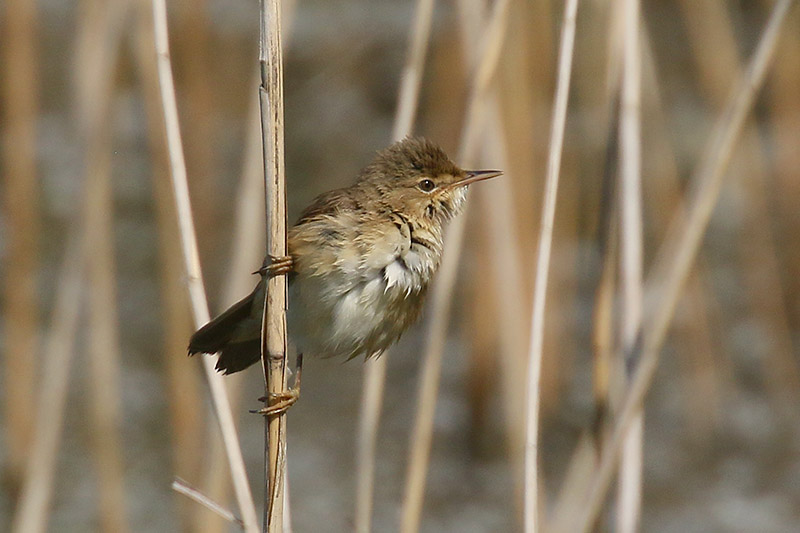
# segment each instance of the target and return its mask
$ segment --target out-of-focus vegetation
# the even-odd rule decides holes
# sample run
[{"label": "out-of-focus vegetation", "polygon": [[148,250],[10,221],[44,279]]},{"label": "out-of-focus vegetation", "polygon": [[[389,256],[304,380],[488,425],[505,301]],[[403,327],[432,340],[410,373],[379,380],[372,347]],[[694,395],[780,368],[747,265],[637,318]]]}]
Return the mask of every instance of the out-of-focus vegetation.
[{"label": "out-of-focus vegetation", "polygon": [[[58,410],[41,412],[39,403],[53,394],[43,377],[74,345],[50,346],[51,335],[70,328],[54,319],[63,282],[80,283],[64,307],[78,320],[49,511],[50,531],[221,531],[227,527],[219,518],[169,489],[175,475],[231,506],[226,468],[198,361],[184,356],[192,328],[175,224],[155,74],[150,2],[119,0],[39,3],[6,0],[0,8],[0,45],[2,210],[0,218],[2,391],[0,529],[12,523],[43,413],[51,428],[59,426]],[[642,531],[792,531],[800,520],[800,360],[800,12],[795,6],[781,36],[773,65],[739,142],[692,277],[682,298],[646,408]],[[520,463],[512,431],[522,403],[536,244],[552,107],[562,3],[513,1],[496,81],[504,161],[498,161],[489,138],[482,163],[488,168],[503,164],[514,193],[512,205],[501,207],[491,191],[473,196],[440,389],[422,524],[422,531],[508,531],[520,527]],[[207,293],[214,313],[248,292],[262,257],[263,206],[245,207],[262,192],[244,185],[260,168],[256,105],[258,13],[255,3],[214,1],[170,3],[170,36],[183,139]],[[586,0],[578,8],[576,46],[548,295],[542,385],[541,465],[547,505],[554,502],[579,436],[594,424],[592,319],[603,260],[598,244],[611,110],[610,3]],[[376,149],[388,145],[414,2],[297,0],[285,29],[286,148],[290,222],[317,193],[348,184]],[[645,272],[652,265],[724,103],[762,31],[773,2],[649,1],[642,2],[642,121]],[[353,523],[355,437],[362,377],[360,361],[306,360],[302,398],[289,414],[289,463],[292,519],[295,531],[348,531]],[[374,530],[396,530],[416,399],[418,364],[428,315],[391,351],[377,459]],[[472,77],[463,41],[481,38],[461,31],[463,2],[437,2],[416,130],[456,154]],[[256,499],[262,490],[263,422],[247,412],[263,392],[260,371],[227,378]],[[75,235],[87,235],[84,275],[65,277]],[[498,263],[498,226],[512,239],[517,265]],[[236,214],[254,213],[240,224]]]}]

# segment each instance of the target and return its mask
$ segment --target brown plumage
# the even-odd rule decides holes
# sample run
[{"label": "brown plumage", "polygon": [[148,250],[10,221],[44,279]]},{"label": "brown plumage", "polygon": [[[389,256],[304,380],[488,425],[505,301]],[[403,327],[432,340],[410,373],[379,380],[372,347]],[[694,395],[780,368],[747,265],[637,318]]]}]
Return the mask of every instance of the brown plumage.
[{"label": "brown plumage", "polygon": [[[438,146],[422,138],[407,138],[379,152],[371,164],[364,168],[352,186],[324,193],[315,199],[288,233],[289,260],[278,260],[279,268],[267,267],[266,274],[289,271],[289,335],[300,353],[350,358],[377,356],[392,344],[419,316],[429,284],[441,261],[443,229],[445,222],[462,211],[467,184],[499,175],[499,171],[465,171],[456,166]],[[196,332],[190,340],[189,353],[221,353],[216,368],[226,373],[238,372],[260,359],[260,334],[264,295],[262,278],[252,293]]]}]

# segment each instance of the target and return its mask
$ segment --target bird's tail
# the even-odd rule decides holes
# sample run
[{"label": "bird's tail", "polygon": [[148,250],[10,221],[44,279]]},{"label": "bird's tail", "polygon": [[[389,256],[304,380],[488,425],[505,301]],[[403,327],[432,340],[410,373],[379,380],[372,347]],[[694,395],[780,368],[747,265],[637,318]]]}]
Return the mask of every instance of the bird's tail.
[{"label": "bird's tail", "polygon": [[227,310],[194,333],[190,340],[188,350],[189,356],[198,353],[220,353],[216,369],[226,374],[237,372],[244,369],[257,362],[260,358],[260,321],[254,317],[253,308],[256,299],[260,294],[263,299],[263,292],[259,292],[260,282],[255,290],[249,295],[233,305]]}]

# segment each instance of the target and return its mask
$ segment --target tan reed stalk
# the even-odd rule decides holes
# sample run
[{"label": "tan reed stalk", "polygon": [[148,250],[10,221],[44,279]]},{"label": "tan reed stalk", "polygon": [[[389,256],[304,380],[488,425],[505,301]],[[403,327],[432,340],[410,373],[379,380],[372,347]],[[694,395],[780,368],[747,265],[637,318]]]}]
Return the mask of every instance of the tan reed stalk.
[{"label": "tan reed stalk", "polygon": [[[285,256],[287,252],[286,231],[286,200],[284,154],[283,76],[280,4],[278,0],[260,0],[260,25],[259,58],[261,77],[260,95],[264,166],[265,172],[267,254],[274,257]],[[262,328],[262,362],[267,396],[283,392],[287,385],[286,323],[287,289],[287,276],[276,276],[267,281]],[[286,412],[265,418],[265,438],[266,486],[264,508],[263,532],[279,533],[283,531],[286,467]]]},{"label": "tan reed stalk", "polygon": [[[216,256],[220,246],[221,232],[216,231],[221,210],[219,180],[214,178],[218,175],[219,151],[219,113],[214,107],[221,98],[216,84],[212,83],[215,74],[211,67],[213,49],[208,0],[197,0],[189,2],[176,2],[171,31],[171,53],[173,58],[174,76],[177,81],[181,99],[180,111],[191,119],[191,127],[182,131],[187,171],[192,178],[189,184],[196,230],[201,237],[198,243],[201,262],[210,266],[205,273],[210,285],[216,285],[215,264],[207,259]],[[212,525],[217,521],[204,520]]]},{"label": "tan reed stalk", "polygon": [[[410,451],[400,529],[404,533],[413,533],[419,529],[425,485],[425,480],[431,445],[434,414],[451,301],[463,240],[466,217],[463,213],[450,224],[446,238],[447,244],[431,303],[431,319],[422,364],[417,405],[417,414],[410,442]],[[508,0],[500,0],[494,4],[492,14],[482,39],[483,47],[480,59],[474,72],[472,92],[469,100],[458,160],[461,165],[470,166],[475,158],[486,106],[486,96],[495,72],[505,34]]]},{"label": "tan reed stalk", "polygon": [[[79,133],[87,140],[85,191],[83,209],[77,217],[68,242],[68,249],[60,279],[50,338],[45,357],[45,374],[41,384],[43,388],[33,449],[30,455],[25,485],[13,526],[13,531],[36,532],[45,530],[48,519],[72,359],[88,253],[95,253],[94,245],[99,247],[107,227],[101,227],[96,217],[105,215],[103,221],[109,224],[110,214],[102,205],[110,195],[108,180],[110,161],[110,150],[107,145],[110,102],[113,86],[108,73],[114,69],[100,70],[115,64],[121,36],[118,28],[125,11],[125,2],[115,2],[90,11],[84,35],[85,42],[103,42],[106,59],[98,64],[84,63],[86,77],[84,86],[96,98],[94,107],[83,107]],[[115,399],[110,399],[111,406],[94,405],[94,421],[100,425],[95,430],[109,431],[110,446],[103,444],[97,447],[99,468],[109,468],[107,472],[100,472],[100,490],[108,492],[101,501],[102,524],[106,528],[125,529],[121,475],[122,470],[118,440],[114,443]],[[113,337],[113,322],[106,322],[90,336],[90,350],[109,349],[111,354],[94,353],[91,366],[94,380],[114,379],[114,366],[103,368],[106,363],[97,361],[100,355],[114,358],[115,344]],[[97,383],[95,391],[96,400],[106,400],[109,393],[113,396],[115,391]],[[101,249],[97,258],[101,267],[110,268]],[[93,298],[108,298],[108,292],[102,291],[93,293]],[[99,309],[95,299],[93,313],[114,311],[107,308]],[[89,272],[89,278],[97,281],[98,273]],[[105,278],[102,282],[107,290],[109,279]]]},{"label": "tan reed stalk", "polygon": [[35,415],[33,440],[29,452],[22,491],[15,512],[11,528],[13,533],[42,533],[47,529],[59,448],[61,440],[72,359],[75,351],[74,345],[77,332],[84,284],[83,280],[87,249],[88,230],[82,217],[76,216],[68,237],[63,261],[58,275],[55,300],[42,364],[43,372]]},{"label": "tan reed stalk", "polygon": [[356,446],[356,482],[355,525],[354,530],[358,533],[369,533],[372,529],[372,517],[375,467],[377,451],[377,439],[380,417],[384,394],[384,390],[388,353],[381,357],[368,359],[364,364],[364,374],[359,419],[358,436]]},{"label": "tan reed stalk", "polygon": [[128,530],[126,516],[121,437],[118,422],[122,420],[120,402],[120,357],[115,282],[115,267],[113,243],[113,215],[111,182],[111,136],[109,119],[92,135],[87,172],[96,174],[98,178],[95,187],[86,191],[86,216],[93,235],[90,246],[92,257],[87,266],[89,296],[88,317],[88,338],[89,372],[86,377],[92,398],[90,418],[93,455],[98,477],[100,524],[103,531],[120,533]]},{"label": "tan reed stalk", "polygon": [[[357,478],[355,513],[355,531],[362,533],[366,533],[372,530],[371,522],[373,505],[374,476],[377,448],[377,436],[384,391],[388,357],[384,357],[367,359],[364,365],[364,379],[356,455]],[[420,86],[424,71],[426,51],[429,40],[435,0],[417,0],[414,19],[409,32],[409,42],[406,60],[402,75],[392,136],[395,141],[401,140],[412,133],[419,98]]]},{"label": "tan reed stalk", "polygon": [[[517,517],[523,520],[524,492],[525,413],[520,407],[524,402],[525,361],[522,356],[527,348],[527,308],[525,299],[519,295],[525,290],[522,262],[518,248],[519,236],[515,223],[517,215],[513,196],[516,190],[512,182],[513,176],[509,170],[507,176],[488,187],[478,188],[475,193],[481,219],[485,220],[486,248],[479,254],[487,258],[492,271],[488,279],[493,282],[490,288],[497,296],[499,304],[496,329],[492,335],[498,338],[501,350],[500,365],[504,415],[506,420],[507,444],[513,479]],[[494,86],[487,97],[490,102],[485,125],[486,136],[484,150],[487,159],[499,168],[510,169],[509,145],[506,135],[499,100],[500,87]],[[482,320],[486,320],[485,309],[480,309]]]},{"label": "tan reed stalk", "polygon": [[[642,311],[643,228],[641,198],[641,63],[639,17],[639,0],[628,0],[620,5],[624,12],[623,76],[621,89],[620,120],[620,206],[620,281],[621,303],[620,332],[621,361],[626,369],[626,377],[630,379],[636,364],[635,343],[641,325]],[[617,511],[616,515],[617,529],[620,533],[633,533],[638,530],[641,513],[644,416],[641,411],[632,423],[623,445],[619,476]]]},{"label": "tan reed stalk", "polygon": [[[697,267],[690,273],[683,299],[685,303],[681,311],[681,329],[685,331],[684,335],[687,349],[677,350],[688,370],[681,375],[688,376],[691,381],[687,386],[692,389],[687,397],[705,397],[703,402],[687,402],[687,415],[694,436],[710,435],[719,406],[721,379],[733,380],[730,359],[720,358],[718,343],[713,342],[714,332],[710,308],[713,300],[709,298],[707,268],[703,255],[698,253]],[[677,165],[669,137],[658,75],[650,41],[646,27],[641,25],[643,73],[643,109],[647,110],[651,136],[647,150],[651,170],[647,197],[650,204],[646,209],[654,227],[667,229],[669,219],[668,206],[680,205],[680,186]]]},{"label": "tan reed stalk", "polygon": [[412,133],[418,104],[421,81],[424,73],[425,59],[429,40],[435,0],[416,0],[414,20],[410,29],[407,56],[402,75],[392,136],[395,141],[401,140]]},{"label": "tan reed stalk", "polygon": [[[800,92],[800,35],[796,32],[785,32],[782,38],[781,46],[781,61],[776,63],[772,80],[768,87],[770,102],[769,108],[770,124],[768,128],[774,147],[772,160],[774,164],[772,172],[775,178],[775,186],[779,193],[775,195],[780,214],[780,227],[786,235],[796,235],[800,226],[800,210],[796,209],[800,202],[800,153],[797,149],[797,133],[800,129],[800,103],[797,97]],[[791,275],[800,271],[800,246],[782,246],[780,250],[784,274],[782,278],[787,296],[796,300],[800,292],[800,276]],[[788,27],[800,27],[800,12],[794,11],[787,22]],[[791,323],[796,326],[800,321],[800,309],[796,305],[790,312]]]},{"label": "tan reed stalk", "polygon": [[[498,83],[490,88],[487,96],[488,108],[483,151],[487,159],[506,171],[506,176],[487,187],[478,188],[474,193],[482,221],[476,229],[483,238],[479,245],[479,264],[486,272],[477,272],[475,279],[490,281],[486,285],[478,284],[472,307],[480,318],[480,325],[489,329],[499,345],[500,392],[504,413],[510,469],[512,473],[515,513],[522,528],[524,500],[524,449],[525,445],[524,410],[519,408],[525,402],[525,351],[529,340],[526,325],[529,321],[527,299],[519,296],[528,292],[523,271],[520,244],[525,242],[526,213],[519,213],[515,195],[524,194],[530,180],[514,180],[519,176],[529,176],[532,171],[529,165],[517,164],[531,158],[530,143],[525,143],[530,123],[521,128],[514,113],[503,113],[503,109],[528,109],[523,102],[531,95],[531,87],[515,83],[520,76],[502,76],[502,69],[498,74]],[[479,34],[487,16],[480,2],[463,0],[458,2],[462,53],[473,66],[477,59],[480,42],[472,37]],[[529,26],[530,20],[514,21],[513,9],[526,7],[512,4],[510,8],[507,43],[501,67],[513,70],[525,63],[521,60],[510,65],[507,58],[519,55],[526,46],[528,34],[537,32]],[[473,390],[484,392],[488,396],[475,398],[472,403],[485,402],[479,409],[489,408],[489,384],[487,368],[496,368],[497,364],[490,359],[491,355],[480,355],[481,345],[475,345],[476,328],[472,328],[474,360],[470,381]],[[490,318],[494,314],[480,302],[493,299],[500,303],[493,323]],[[525,147],[524,156],[520,157],[519,144]]]},{"label": "tan reed stalk", "polygon": [[37,270],[39,259],[38,243],[41,229],[36,161],[36,141],[39,100],[37,3],[23,0],[9,0],[5,6],[1,30],[3,71],[14,75],[3,75],[0,85],[3,104],[2,123],[2,138],[3,210],[5,221],[5,275],[3,285],[4,348],[3,361],[4,370],[3,391],[6,454],[3,476],[10,481],[11,493],[16,492],[22,477],[33,437],[34,419],[31,415],[34,398],[37,356],[39,347],[38,333]]},{"label": "tan reed stalk", "polygon": [[[189,199],[185,164],[183,157],[174,88],[169,57],[166,8],[164,0],[153,0],[155,40],[158,63],[159,78],[170,161],[170,168],[178,215],[183,255],[188,277],[188,287],[195,323],[198,327],[209,320],[209,316],[198,255]],[[212,358],[204,357],[202,361],[210,386],[213,402],[225,445],[236,495],[246,530],[250,533],[258,531],[256,514],[231,411],[222,377],[215,372]]]},{"label": "tan reed stalk", "polygon": [[[247,128],[243,164],[237,192],[231,258],[228,269],[231,273],[224,286],[222,296],[222,309],[231,305],[252,289],[254,279],[251,273],[260,265],[265,244],[262,221],[265,217],[265,206],[261,199],[264,171],[262,154],[261,123],[259,115],[259,96],[255,94],[252,99],[247,114]],[[227,474],[227,465],[221,451],[222,443],[215,434],[209,447],[203,484],[210,496],[218,502],[227,502],[229,489],[229,478]],[[234,411],[239,403],[243,373],[227,376],[226,383],[231,404]],[[209,533],[221,530],[224,525],[221,521],[211,521],[203,519],[198,514],[197,530]],[[282,19],[284,28],[290,28],[293,17],[295,2],[285,0],[282,4]],[[291,32],[284,31],[283,42],[285,50],[290,46]],[[260,75],[255,72],[250,87],[257,86]]]},{"label": "tan reed stalk", "polygon": [[206,508],[216,515],[229,522],[234,523],[244,529],[244,522],[230,511],[188,484],[186,481],[176,477],[172,484],[172,489],[179,493],[184,495]]},{"label": "tan reed stalk", "polygon": [[[622,4],[612,4],[605,15],[608,19],[606,82],[604,96],[608,125],[605,140],[604,164],[601,178],[597,224],[597,248],[602,261],[599,279],[594,291],[594,303],[592,307],[592,365],[594,416],[591,430],[593,442],[598,454],[602,448],[611,411],[612,397],[612,382],[616,375],[613,356],[616,346],[614,304],[614,298],[617,288],[618,242],[619,238],[617,182],[620,134],[619,136],[623,45]],[[562,523],[561,518],[556,515],[553,522]],[[581,471],[577,466],[571,466],[571,471]],[[557,508],[559,512],[567,507],[560,504]],[[581,456],[576,452],[573,457],[576,461]],[[569,485],[565,482],[562,496]]]},{"label": "tan reed stalk", "polygon": [[591,482],[586,505],[581,509],[580,531],[588,531],[601,506],[619,456],[619,452],[652,381],[657,365],[661,347],[679,296],[720,191],[725,171],[746,116],[751,108],[756,92],[761,86],[775,50],[775,45],[788,10],[795,2],[791,0],[782,0],[775,6],[755,52],[742,78],[732,94],[716,126],[706,152],[693,179],[693,186],[688,209],[681,214],[660,252],[656,263],[646,285],[645,314],[640,353],[640,360],[613,431],[609,446],[603,450],[599,468]]},{"label": "tan reed stalk", "polygon": [[550,143],[537,257],[526,387],[526,417],[524,530],[528,533],[538,531],[539,500],[538,485],[539,481],[538,462],[539,394],[543,339],[545,302],[559,175],[567,109],[575,34],[575,25],[578,4],[577,0],[571,0],[566,3],[562,24],[558,71]]},{"label": "tan reed stalk", "polygon": [[[750,134],[743,143],[739,168],[742,175],[748,177],[742,182],[747,188],[748,208],[747,219],[752,222],[743,224],[744,232],[740,254],[744,270],[744,283],[754,314],[764,317],[770,325],[769,335],[772,346],[763,362],[767,386],[774,404],[779,410],[792,416],[800,414],[796,408],[800,403],[800,373],[793,352],[791,332],[787,317],[787,308],[780,283],[780,271],[775,243],[767,221],[770,217],[764,190],[766,181],[764,157],[759,139]],[[728,92],[728,79],[739,76],[741,70],[731,21],[724,4],[714,1],[692,3],[683,1],[681,5],[684,11],[701,85],[709,100],[717,106],[721,106]],[[711,42],[714,48],[721,47],[726,53],[711,54]],[[752,118],[745,128],[752,132],[756,127]]]},{"label": "tan reed stalk", "polygon": [[[249,108],[243,165],[237,193],[230,265],[227,270],[231,272],[222,291],[222,309],[231,305],[252,289],[254,279],[251,274],[261,263],[264,247],[263,225],[260,221],[264,220],[264,203],[261,199],[263,187],[263,168],[260,120],[258,110],[258,95],[253,95]],[[207,450],[202,484],[210,498],[223,505],[228,501],[230,486],[226,460],[222,451],[222,442],[215,433]],[[225,380],[232,409],[235,414],[241,398],[243,372],[229,375]],[[207,513],[198,511],[196,518],[196,530],[206,533],[221,532],[228,525],[220,520],[207,520]],[[250,86],[257,86],[258,82],[254,79]]]},{"label": "tan reed stalk", "polygon": [[[112,151],[112,99],[122,32],[120,27],[131,6],[127,0],[110,2],[91,2],[89,16],[81,17],[82,46],[78,51],[79,57],[87,57],[84,63],[86,76],[79,88],[78,100],[85,102],[95,98],[92,106],[86,105],[79,107],[84,114],[81,118],[87,145],[84,205],[88,244],[91,256],[85,267],[89,291],[87,349],[89,357],[88,385],[92,400],[90,408],[91,441],[98,479],[99,524],[104,532],[127,532],[121,436],[118,422],[121,418],[120,395],[120,358],[116,299],[113,227],[113,194],[111,181]],[[93,52],[101,47],[105,54],[98,56]],[[90,59],[99,60],[97,64],[88,63]]]},{"label": "tan reed stalk", "polygon": [[[186,350],[186,340],[193,330],[187,293],[180,282],[185,275],[180,252],[180,239],[173,195],[168,177],[169,167],[158,82],[156,59],[154,52],[153,11],[149,0],[139,0],[136,5],[136,28],[134,32],[134,57],[146,115],[148,146],[151,154],[153,190],[158,236],[161,293],[164,321],[164,350],[171,437],[173,471],[179,476],[196,479],[201,463],[200,449],[196,444],[204,439],[204,420],[207,410],[197,408],[202,404],[199,375],[188,358],[176,356]],[[179,522],[183,530],[190,530],[190,521],[196,506],[184,498],[176,498]],[[221,442],[216,452],[225,463],[227,479],[227,462]],[[204,511],[201,524],[213,523]],[[219,442],[218,434],[214,431],[213,436]]]}]

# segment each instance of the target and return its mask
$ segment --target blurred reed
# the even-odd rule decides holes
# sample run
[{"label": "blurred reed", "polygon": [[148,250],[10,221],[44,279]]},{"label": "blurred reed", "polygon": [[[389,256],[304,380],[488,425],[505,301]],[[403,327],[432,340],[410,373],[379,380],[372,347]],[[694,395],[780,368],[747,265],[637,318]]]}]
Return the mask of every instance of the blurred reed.
[{"label": "blurred reed", "polygon": [[539,507],[541,498],[539,494],[540,477],[538,467],[539,413],[542,352],[544,332],[544,316],[556,204],[571,76],[578,2],[573,0],[565,4],[560,40],[558,74],[553,109],[550,144],[539,238],[533,299],[532,321],[526,385],[526,413],[524,519],[524,530],[529,533],[539,531]]},{"label": "blurred reed", "polygon": [[83,3],[85,25],[77,38],[76,68],[81,74],[76,78],[77,88],[78,131],[85,150],[82,201],[72,223],[52,318],[51,333],[43,363],[46,370],[41,382],[41,402],[22,495],[14,518],[13,531],[27,532],[45,531],[50,513],[58,454],[60,448],[74,344],[83,302],[83,288],[89,288],[88,315],[89,387],[93,394],[90,420],[93,426],[93,445],[100,496],[99,507],[100,523],[103,531],[127,531],[119,427],[119,360],[111,225],[112,215],[110,175],[111,171],[110,125],[114,77],[121,41],[119,27],[129,5],[123,0],[109,3]]},{"label": "blurred reed", "polygon": [[[207,408],[197,408],[202,405],[200,376],[185,358],[175,357],[186,350],[186,340],[193,330],[188,296],[182,282],[185,275],[180,249],[180,238],[173,195],[169,181],[169,163],[163,121],[163,114],[158,85],[158,76],[154,46],[154,30],[152,4],[147,0],[140,0],[136,5],[136,25],[134,55],[146,119],[147,136],[151,167],[153,196],[158,232],[160,297],[162,306],[164,336],[163,349],[169,409],[172,451],[172,466],[176,476],[191,479],[197,479],[201,465],[201,449],[196,444],[202,441],[206,431],[219,439],[215,428],[205,426]],[[176,511],[178,522],[184,530],[217,523],[205,510],[195,522],[190,521],[197,507],[183,497],[176,497]],[[216,451],[220,457],[225,458],[221,445]],[[225,474],[227,480],[229,474],[226,467]]]},{"label": "blurred reed", "polygon": [[588,503],[581,514],[580,531],[589,531],[602,503],[623,443],[632,424],[640,411],[644,397],[651,383],[657,365],[661,347],[679,296],[717,199],[734,146],[741,132],[746,115],[750,111],[756,92],[762,84],[768,67],[774,55],[776,42],[792,0],[786,0],[776,4],[756,50],[738,85],[733,91],[717,124],[693,179],[694,185],[686,213],[676,218],[666,241],[659,251],[658,259],[648,279],[650,300],[646,300],[644,325],[637,344],[641,358],[615,424],[610,443],[603,451],[599,467],[592,479],[588,495]]},{"label": "blurred reed", "polygon": [[[155,49],[158,57],[158,76],[160,88],[170,165],[170,172],[179,224],[184,263],[188,278],[188,290],[191,302],[195,326],[200,326],[210,319],[202,278],[188,192],[187,178],[180,133],[174,87],[170,64],[166,6],[163,0],[153,0]],[[222,376],[215,371],[213,359],[205,357],[201,359],[210,386],[213,403],[225,446],[237,499],[246,531],[252,533],[258,530],[255,508],[233,419]]]},{"label": "blurred reed", "polygon": [[[770,348],[762,363],[767,388],[777,409],[795,417],[800,413],[794,406],[800,405],[800,375],[794,355],[785,299],[780,283],[781,277],[775,242],[768,222],[770,218],[767,205],[765,157],[757,133],[757,124],[751,117],[745,122],[741,149],[734,156],[733,166],[744,193],[749,199],[748,206],[743,214],[741,244],[739,250],[743,276],[743,282],[753,314],[770,326]],[[729,79],[742,76],[733,29],[733,21],[720,1],[690,2],[685,0],[679,3],[683,11],[700,88],[713,107],[721,108],[729,91]],[[710,43],[714,43],[715,53],[710,50]]]},{"label": "blurred reed", "polygon": [[[90,0],[83,3],[84,12],[79,29],[77,59],[88,70],[79,76],[78,101],[85,103],[78,108],[84,112],[80,118],[86,144],[84,214],[88,235],[86,270],[88,295],[87,334],[88,371],[84,377],[91,396],[90,414],[91,444],[98,485],[99,527],[103,532],[128,532],[123,477],[124,472],[121,427],[122,414],[120,393],[121,387],[118,307],[116,291],[116,267],[114,255],[112,164],[113,149],[112,142],[113,98],[116,86],[115,82],[121,47],[121,24],[133,5],[126,0],[99,2]],[[98,50],[102,51],[100,57],[92,57]]]},{"label": "blurred reed", "polygon": [[[772,1],[735,5],[713,0],[641,5],[641,147],[643,260],[648,269],[647,295],[660,279],[670,281],[668,295],[649,302],[637,351],[644,357],[626,396],[622,360],[635,328],[621,296],[637,279],[620,273],[636,227],[623,219],[625,182],[617,169],[631,159],[618,155],[621,82],[632,41],[620,9],[610,3],[582,2],[577,21],[572,87],[564,130],[560,188],[553,221],[551,266],[541,338],[541,375],[535,398],[539,403],[537,473],[523,495],[525,373],[537,246],[548,156],[559,30],[567,4],[462,0],[452,5],[419,1],[415,24],[428,17],[430,38],[412,37],[405,72],[428,50],[431,65],[401,76],[396,93],[385,71],[370,71],[369,81],[384,92],[379,128],[353,128],[350,116],[376,95],[355,87],[368,77],[326,72],[373,62],[401,67],[395,53],[373,45],[368,33],[356,44],[337,26],[317,28],[319,3],[302,5],[301,37],[322,34],[335,53],[303,46],[288,56],[294,89],[303,94],[337,79],[337,126],[353,154],[385,137],[395,94],[399,93],[393,138],[413,129],[446,145],[462,135],[459,164],[483,160],[506,171],[505,178],[472,192],[457,280],[452,258],[437,281],[441,293],[425,316],[431,319],[416,425],[404,488],[401,460],[387,456],[378,435],[387,360],[403,369],[396,356],[369,362],[365,367],[360,430],[345,442],[356,442],[355,530],[368,531],[386,527],[385,507],[393,508],[406,490],[401,527],[407,532],[450,526],[443,517],[471,516],[459,501],[441,493],[443,471],[467,457],[471,497],[498,497],[474,515],[501,514],[505,529],[523,525],[524,505],[539,506],[538,530],[572,531],[609,525],[613,501],[600,513],[626,428],[648,389],[669,321],[674,322],[658,389],[648,410],[648,446],[666,446],[656,441],[666,423],[655,414],[678,409],[688,427],[669,428],[679,438],[703,438],[670,453],[688,461],[697,450],[727,460],[712,445],[734,415],[727,405],[763,388],[779,421],[795,420],[799,379],[796,356],[800,254],[797,242],[800,161],[796,150],[800,111],[800,39],[797,9],[787,13],[774,67],[751,118],[740,119],[754,97],[743,90],[736,112],[727,103],[732,79],[755,72],[738,57],[751,47],[766,12],[797,3]],[[54,48],[53,5],[8,0],[2,15],[2,79],[3,262],[4,460],[8,483],[0,503],[15,502],[14,531],[43,531],[56,512],[109,531],[142,524],[139,506],[154,496],[148,471],[164,459],[156,454],[134,469],[121,468],[138,439],[119,439],[121,389],[138,377],[127,353],[119,360],[118,318],[141,334],[112,281],[125,266],[110,255],[114,223],[126,216],[127,203],[110,204],[111,148],[121,131],[140,127],[135,120],[110,128],[141,97],[147,117],[141,139],[147,142],[157,234],[158,301],[162,315],[164,366],[146,370],[165,394],[170,434],[163,447],[175,473],[197,486],[203,505],[222,505],[224,517],[180,496],[158,511],[184,531],[222,531],[230,527],[228,458],[206,403],[194,360],[183,357],[191,327],[174,194],[165,180],[170,164],[158,85],[151,2],[84,2],[66,18],[77,54],[66,63],[76,91],[60,90],[58,60],[38,51]],[[184,133],[187,170],[209,292],[222,308],[250,289],[263,252],[261,143],[253,89],[259,82],[222,63],[252,64],[255,27],[230,29],[241,21],[211,2],[171,6],[173,61]],[[40,221],[53,216],[52,160],[51,119],[60,104],[79,125],[80,187],[62,258],[37,244],[54,236]],[[618,517],[646,529],[671,509],[680,521],[687,493],[645,478],[643,507],[616,512]],[[693,144],[709,130],[704,113],[724,110],[721,121],[734,125],[696,168],[693,181],[709,178],[708,205],[688,210],[680,200],[698,193],[681,179],[696,156]],[[69,376],[86,297],[88,374],[73,397],[90,410],[86,428],[64,426]],[[316,147],[305,130],[332,128],[322,118],[310,125],[289,123],[289,151],[308,168],[327,164],[314,187],[327,190],[338,172]],[[444,339],[457,339],[462,361],[444,359],[444,374],[464,382],[460,406],[440,405],[463,440],[433,422]],[[298,455],[291,460],[296,509],[330,517],[332,494],[309,494],[308,471],[319,468],[316,459]],[[712,241],[697,251],[738,126],[740,134]],[[490,10],[507,10],[502,48],[495,47],[491,77],[478,72],[488,29],[498,29]],[[249,384],[236,376],[225,378],[233,414]],[[592,439],[589,388],[590,349],[595,358],[596,415]],[[49,311],[46,342],[37,355],[38,304]],[[83,475],[100,482],[74,494],[59,494],[57,482],[73,485]],[[55,297],[37,295],[49,270],[59,270]],[[82,453],[95,462],[79,473],[63,467]],[[686,235],[681,253],[657,251],[650,243],[675,242]],[[125,424],[145,432],[134,406],[125,403]],[[375,487],[375,469],[394,474],[396,483]],[[669,219],[682,218],[697,225],[667,233]],[[679,503],[670,508],[650,491],[669,490]],[[334,514],[350,517],[350,490]],[[128,60],[135,64],[136,85],[128,88]],[[395,418],[383,430],[395,440],[399,424]],[[419,125],[400,109],[416,109],[419,98]],[[447,317],[453,296],[458,325]],[[456,438],[468,451],[445,449]],[[125,169],[125,179],[136,176],[136,162]],[[402,384],[402,370],[386,386]],[[339,148],[338,139],[314,141]],[[709,480],[709,501],[719,498]],[[236,215],[228,238],[228,214]]]},{"label": "blurred reed", "polygon": [[[641,78],[640,23],[640,6],[638,0],[628,0],[617,5],[623,10],[623,61],[620,105],[619,148],[619,195],[620,253],[619,266],[620,289],[619,344],[620,364],[625,368],[626,382],[630,382],[637,363],[636,343],[642,320],[643,234],[642,205]],[[639,529],[641,511],[644,443],[644,415],[641,411],[632,423],[621,451],[616,518],[616,530],[622,533],[633,533]]]},{"label": "blurred reed", "polygon": [[36,386],[36,372],[39,349],[39,314],[37,296],[41,223],[36,147],[40,102],[38,70],[40,66],[38,39],[37,4],[23,0],[6,1],[0,34],[4,71],[14,75],[4,75],[0,81],[0,94],[4,103],[2,115],[2,138],[3,208],[6,230],[6,259],[3,287],[4,349],[3,407],[7,455],[2,474],[14,497],[18,492],[33,436],[34,420],[31,414]]}]

